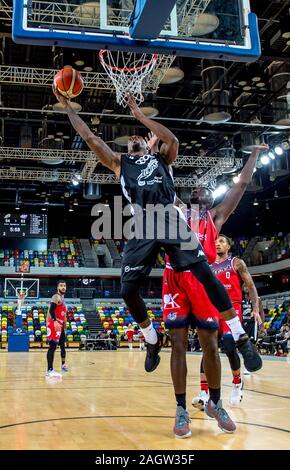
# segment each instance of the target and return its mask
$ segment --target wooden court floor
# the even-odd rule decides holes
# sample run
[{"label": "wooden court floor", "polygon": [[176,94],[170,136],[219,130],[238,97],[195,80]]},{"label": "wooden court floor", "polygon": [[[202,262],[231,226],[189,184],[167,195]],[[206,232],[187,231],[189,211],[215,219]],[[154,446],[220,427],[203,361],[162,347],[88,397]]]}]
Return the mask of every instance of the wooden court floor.
[{"label": "wooden court floor", "polygon": [[[192,437],[181,441],[173,437],[172,428],[174,423],[175,405],[169,370],[170,352],[161,352],[162,359],[159,367],[153,374],[146,374],[143,368],[145,352],[136,351],[96,352],[68,351],[68,363],[71,369],[60,382],[47,383],[45,378],[46,352],[14,353],[0,352],[0,449],[86,449],[91,450],[126,449],[189,450],[212,449],[290,449],[290,359],[265,360],[263,370],[245,380],[244,399],[240,408],[231,408],[228,404],[231,383],[228,364],[223,356],[222,361],[223,370],[222,389],[224,403],[237,424],[236,434],[226,434],[220,431],[216,422],[191,406],[191,399],[198,391],[199,355],[188,354],[188,406],[191,418]],[[57,351],[55,366],[59,366],[59,352]]]}]

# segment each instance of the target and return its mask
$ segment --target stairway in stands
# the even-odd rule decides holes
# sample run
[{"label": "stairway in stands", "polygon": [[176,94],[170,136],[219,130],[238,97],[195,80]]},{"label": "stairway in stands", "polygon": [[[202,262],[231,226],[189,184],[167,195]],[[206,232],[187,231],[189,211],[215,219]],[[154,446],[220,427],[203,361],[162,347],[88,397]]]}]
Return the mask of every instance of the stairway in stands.
[{"label": "stairway in stands", "polygon": [[105,331],[102,325],[101,319],[96,309],[96,304],[95,299],[82,299],[81,298],[83,311],[88,324],[88,327],[90,334],[95,334],[100,333]]}]

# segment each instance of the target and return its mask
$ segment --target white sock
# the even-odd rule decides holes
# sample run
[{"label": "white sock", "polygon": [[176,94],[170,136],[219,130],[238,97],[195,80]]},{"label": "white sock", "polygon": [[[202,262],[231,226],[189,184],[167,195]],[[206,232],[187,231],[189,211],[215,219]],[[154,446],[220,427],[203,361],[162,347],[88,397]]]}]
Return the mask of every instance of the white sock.
[{"label": "white sock", "polygon": [[245,332],[241,324],[240,320],[238,316],[226,321],[226,323],[230,329],[233,337],[234,339],[234,341],[237,341],[239,339],[240,335],[245,334]]},{"label": "white sock", "polygon": [[152,322],[151,321],[149,326],[145,328],[141,328],[142,333],[145,338],[145,341],[149,343],[150,344],[156,344],[158,339],[157,338],[156,330],[154,328],[152,324]]}]

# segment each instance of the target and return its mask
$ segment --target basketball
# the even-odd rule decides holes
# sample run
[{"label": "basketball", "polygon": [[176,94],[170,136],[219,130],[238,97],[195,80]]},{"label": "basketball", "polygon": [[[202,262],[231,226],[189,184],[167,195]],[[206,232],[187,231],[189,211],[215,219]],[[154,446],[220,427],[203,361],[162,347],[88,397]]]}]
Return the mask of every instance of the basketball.
[{"label": "basketball", "polygon": [[84,86],[83,79],[81,75],[78,71],[74,69],[70,66],[66,66],[57,73],[54,78],[54,85],[58,92],[62,94],[64,97],[69,99],[77,97],[82,91]]}]

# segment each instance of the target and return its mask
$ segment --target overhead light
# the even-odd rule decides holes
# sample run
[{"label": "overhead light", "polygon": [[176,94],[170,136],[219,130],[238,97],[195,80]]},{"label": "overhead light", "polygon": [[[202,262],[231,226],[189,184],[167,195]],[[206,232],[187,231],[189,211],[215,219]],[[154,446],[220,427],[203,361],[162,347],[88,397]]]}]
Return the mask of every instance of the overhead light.
[{"label": "overhead light", "polygon": [[268,155],[270,158],[270,159],[275,160],[275,155],[271,150],[270,152],[269,150]]},{"label": "overhead light", "polygon": [[265,209],[268,210],[270,210],[270,206],[268,202],[265,204]]},{"label": "overhead light", "polygon": [[221,185],[213,191],[213,195],[214,199],[215,199],[226,193],[228,189],[228,186],[224,184]]},{"label": "overhead light", "polygon": [[186,25],[186,31],[187,35],[194,36],[202,36],[210,34],[214,32],[218,28],[220,21],[218,17],[212,13],[205,13],[198,15],[195,21],[191,20],[189,24]]},{"label": "overhead light", "polygon": [[144,115],[151,118],[155,117],[159,114],[159,110],[157,108],[153,107],[147,107],[143,106],[145,107],[140,107],[140,109]]},{"label": "overhead light", "polygon": [[263,81],[256,83],[256,86],[259,88],[264,88],[266,86],[265,82],[261,82]]},{"label": "overhead light", "polygon": [[202,140],[206,140],[207,138],[207,136],[201,136],[201,137]]},{"label": "overhead light", "polygon": [[[183,146],[187,146],[187,143],[185,142],[183,142],[179,145]],[[191,141],[191,143],[192,143],[192,142]]]},{"label": "overhead light", "polygon": [[268,165],[270,162],[270,157],[266,154],[265,154],[261,156],[260,160],[263,165]]},{"label": "overhead light", "polygon": [[70,136],[68,135],[63,135],[63,139],[65,140],[69,140],[70,138]]},{"label": "overhead light", "polygon": [[247,91],[246,92],[251,90],[253,88],[251,86],[247,85],[243,87],[243,91]]},{"label": "overhead light", "polygon": [[47,205],[49,205],[49,201],[47,196],[45,199],[45,200],[44,204]]},{"label": "overhead light", "polygon": [[189,142],[192,144],[197,144],[198,141],[197,140],[193,140]]},{"label": "overhead light", "polygon": [[57,132],[56,135],[62,137],[64,135],[63,132]]},{"label": "overhead light", "polygon": [[91,122],[93,125],[97,125],[96,126],[100,124],[100,120],[98,116],[94,116],[91,118]]},{"label": "overhead light", "polygon": [[[53,104],[53,109],[54,111],[58,111],[65,112],[65,105],[59,102]],[[73,101],[70,101],[70,105],[76,113],[80,112],[82,108],[82,107],[80,104]]]},{"label": "overhead light", "polygon": [[72,205],[70,204],[69,208],[69,212],[73,212],[74,210]]},{"label": "overhead light", "polygon": [[160,83],[163,84],[170,84],[175,83],[183,79],[184,77],[184,72],[178,67],[170,67],[165,73]]},{"label": "overhead light", "polygon": [[277,155],[279,156],[283,155],[284,151],[282,147],[280,146],[276,146],[274,150]]},{"label": "overhead light", "polygon": [[274,194],[274,198],[279,198],[277,190],[275,190]]},{"label": "overhead light", "polygon": [[74,186],[78,186],[80,182],[81,176],[78,174],[76,174],[73,176],[72,183]]},{"label": "overhead light", "polygon": [[16,205],[15,210],[20,210],[20,206],[18,205]]},{"label": "overhead light", "polygon": [[86,68],[85,66],[83,70],[87,72],[89,72],[93,71],[93,67],[89,66],[86,66]]},{"label": "overhead light", "polygon": [[260,223],[258,222],[256,222],[256,226],[260,226]]},{"label": "overhead light", "polygon": [[233,177],[233,181],[236,185],[239,181],[240,179],[240,177],[241,176],[237,175]]},{"label": "overhead light", "polygon": [[47,210],[46,207],[42,207],[41,209],[42,211],[46,211]]},{"label": "overhead light", "polygon": [[75,65],[79,66],[83,66],[85,64],[84,60],[79,59],[75,61]]},{"label": "overhead light", "polygon": [[253,204],[254,206],[258,206],[259,204],[259,203],[257,199],[258,198],[255,198]]},{"label": "overhead light", "polygon": [[78,206],[78,201],[75,197],[73,204],[74,206]]},{"label": "overhead light", "polygon": [[125,136],[121,136],[114,139],[114,143],[117,145],[122,146],[126,146],[128,145],[129,135],[123,135]]},{"label": "overhead light", "polygon": [[242,88],[243,87],[247,85],[247,81],[242,80],[238,82],[238,86],[239,84]]}]

